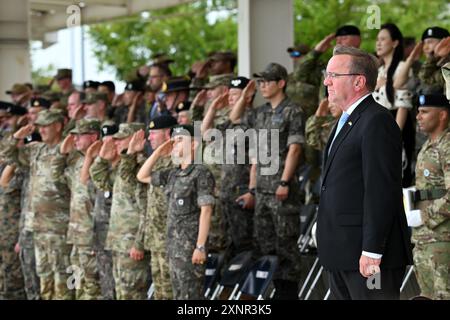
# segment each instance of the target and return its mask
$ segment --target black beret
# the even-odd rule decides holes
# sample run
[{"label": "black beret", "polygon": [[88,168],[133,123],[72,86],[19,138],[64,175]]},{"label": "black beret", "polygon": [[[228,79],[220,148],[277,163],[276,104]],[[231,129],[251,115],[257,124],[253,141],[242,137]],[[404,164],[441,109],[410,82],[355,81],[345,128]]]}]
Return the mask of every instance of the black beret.
[{"label": "black beret", "polygon": [[110,121],[105,123],[104,123],[101,128],[101,137],[109,136],[113,135],[119,131],[119,128],[114,122]]},{"label": "black beret", "polygon": [[449,34],[448,30],[440,27],[434,26],[436,27],[431,27],[426,29],[423,33],[422,36],[422,40],[426,39],[427,38],[434,38],[441,39],[445,38],[449,36]]},{"label": "black beret", "polygon": [[172,132],[171,133],[172,137],[183,135],[188,136],[194,137],[195,135],[194,127],[191,125],[177,125],[172,128]]},{"label": "black beret", "polygon": [[30,100],[32,101],[31,102],[30,107],[37,107],[50,108],[51,104],[51,101],[47,99],[43,98],[34,98]]},{"label": "black beret", "polygon": [[98,88],[100,84],[99,82],[90,80],[86,80],[88,81],[84,81],[83,85],[83,89],[91,88],[98,89]]},{"label": "black beret", "polygon": [[12,104],[7,109],[6,107],[6,112],[12,115],[16,115],[21,116],[27,114],[28,110],[25,108],[24,107]]},{"label": "black beret", "polygon": [[171,128],[176,125],[177,125],[177,121],[174,117],[167,115],[164,115],[157,117],[150,122],[148,126],[149,130],[153,130]]},{"label": "black beret", "polygon": [[443,107],[450,108],[450,104],[445,95],[441,94],[431,94],[429,95],[420,95],[418,98],[418,107]]},{"label": "black beret", "polygon": [[172,77],[163,85],[163,89],[161,91],[165,93],[181,91],[188,91],[190,88],[190,79],[187,77]]},{"label": "black beret", "polygon": [[230,90],[231,88],[244,89],[250,81],[249,79],[245,77],[239,76],[240,77],[236,77],[230,80],[229,86]]},{"label": "black beret", "polygon": [[139,80],[135,80],[133,81],[127,82],[125,89],[125,90],[134,91],[145,91],[145,84],[143,81]]},{"label": "black beret", "polygon": [[24,143],[27,144],[36,141],[42,141],[42,138],[39,132],[33,132],[32,134],[24,138]]},{"label": "black beret", "polygon": [[335,37],[341,36],[352,35],[356,35],[360,36],[360,31],[357,26],[351,25],[345,25],[340,27],[336,30]]},{"label": "black beret", "polygon": [[183,102],[181,102],[176,106],[175,111],[178,113],[184,111],[188,111],[190,110],[191,102],[187,101]]}]

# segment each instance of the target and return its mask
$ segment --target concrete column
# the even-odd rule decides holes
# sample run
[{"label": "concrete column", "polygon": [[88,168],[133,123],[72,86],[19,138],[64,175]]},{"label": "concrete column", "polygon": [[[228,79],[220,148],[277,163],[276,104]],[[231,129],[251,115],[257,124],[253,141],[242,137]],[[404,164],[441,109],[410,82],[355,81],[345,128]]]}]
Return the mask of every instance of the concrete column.
[{"label": "concrete column", "polygon": [[31,64],[29,50],[29,7],[28,0],[16,0],[12,1],[2,1],[0,13],[0,100],[8,100],[11,98],[5,94],[5,91],[11,88],[14,83],[22,83],[31,81]]},{"label": "concrete column", "polygon": [[292,71],[292,63],[286,51],[288,47],[292,46],[294,38],[294,25],[293,0],[238,0],[238,63],[239,75],[249,77],[255,72],[263,70],[266,65],[271,62],[275,62],[279,63],[287,68],[288,72]]}]

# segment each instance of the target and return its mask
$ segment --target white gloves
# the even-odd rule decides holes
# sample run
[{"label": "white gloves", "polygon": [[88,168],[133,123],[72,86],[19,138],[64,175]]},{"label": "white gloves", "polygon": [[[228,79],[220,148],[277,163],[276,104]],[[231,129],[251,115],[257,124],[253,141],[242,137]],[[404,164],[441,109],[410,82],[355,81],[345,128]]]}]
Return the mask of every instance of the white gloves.
[{"label": "white gloves", "polygon": [[406,214],[408,227],[418,227],[422,225],[423,223],[422,219],[421,218],[421,211],[419,210],[413,210],[406,212]]}]

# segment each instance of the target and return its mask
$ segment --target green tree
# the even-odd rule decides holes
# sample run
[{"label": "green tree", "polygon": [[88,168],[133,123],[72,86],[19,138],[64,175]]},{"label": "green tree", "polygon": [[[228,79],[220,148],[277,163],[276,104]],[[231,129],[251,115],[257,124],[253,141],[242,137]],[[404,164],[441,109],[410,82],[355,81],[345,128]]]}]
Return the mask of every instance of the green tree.
[{"label": "green tree", "polygon": [[97,45],[94,53],[100,62],[100,67],[112,66],[116,70],[118,78],[125,79],[143,64],[148,64],[153,54],[163,52],[169,54],[176,62],[171,67],[175,75],[186,74],[193,62],[204,59],[208,52],[219,50],[228,50],[237,51],[237,33],[236,14],[237,0],[209,1],[203,0],[192,3],[150,12],[148,17],[144,18],[140,15],[125,20],[95,25],[89,28],[89,35]]}]

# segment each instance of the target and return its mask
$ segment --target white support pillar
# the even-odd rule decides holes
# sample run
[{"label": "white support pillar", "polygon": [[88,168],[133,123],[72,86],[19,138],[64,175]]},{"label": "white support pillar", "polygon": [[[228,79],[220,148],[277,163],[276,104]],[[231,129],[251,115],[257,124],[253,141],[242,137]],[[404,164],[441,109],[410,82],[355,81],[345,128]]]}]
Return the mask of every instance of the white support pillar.
[{"label": "white support pillar", "polygon": [[17,0],[13,1],[2,1],[0,13],[0,100],[8,100],[11,98],[5,94],[5,91],[11,88],[14,83],[22,83],[31,81],[31,66],[29,50],[29,7],[28,0]]},{"label": "white support pillar", "polygon": [[239,75],[249,77],[255,72],[263,70],[266,65],[271,62],[275,62],[279,63],[287,68],[288,72],[292,71],[292,62],[286,51],[288,47],[292,46],[294,38],[294,25],[293,0],[238,0],[238,63]]}]

